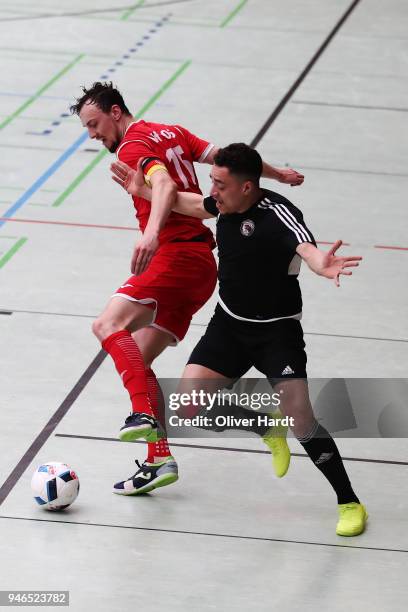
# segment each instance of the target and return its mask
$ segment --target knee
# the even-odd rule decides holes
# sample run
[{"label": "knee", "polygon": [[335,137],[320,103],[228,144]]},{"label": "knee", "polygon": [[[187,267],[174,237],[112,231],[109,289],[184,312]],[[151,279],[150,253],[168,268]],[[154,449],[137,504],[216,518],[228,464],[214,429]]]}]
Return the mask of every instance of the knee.
[{"label": "knee", "polygon": [[298,418],[293,420],[293,425],[291,428],[294,436],[299,439],[307,438],[316,426],[316,422],[315,419],[306,418],[302,419],[303,418]]},{"label": "knee", "polygon": [[105,316],[102,315],[92,322],[92,330],[93,334],[97,337],[100,342],[102,342],[109,336],[114,333],[124,328],[119,326],[113,320]]},{"label": "knee", "polygon": [[300,438],[305,437],[311,430],[315,423],[315,419],[313,413],[308,404],[301,401],[294,400],[280,409],[285,416],[291,417],[291,423],[290,427],[295,437]]}]

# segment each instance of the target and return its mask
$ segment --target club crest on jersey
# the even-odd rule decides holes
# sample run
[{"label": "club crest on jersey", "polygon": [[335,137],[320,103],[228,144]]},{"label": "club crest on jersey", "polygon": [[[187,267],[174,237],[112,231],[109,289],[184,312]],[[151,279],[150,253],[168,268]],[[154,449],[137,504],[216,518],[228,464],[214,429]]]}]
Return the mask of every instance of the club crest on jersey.
[{"label": "club crest on jersey", "polygon": [[241,223],[240,230],[242,235],[247,237],[253,234],[253,233],[255,229],[255,224],[252,220],[249,219],[245,220]]}]

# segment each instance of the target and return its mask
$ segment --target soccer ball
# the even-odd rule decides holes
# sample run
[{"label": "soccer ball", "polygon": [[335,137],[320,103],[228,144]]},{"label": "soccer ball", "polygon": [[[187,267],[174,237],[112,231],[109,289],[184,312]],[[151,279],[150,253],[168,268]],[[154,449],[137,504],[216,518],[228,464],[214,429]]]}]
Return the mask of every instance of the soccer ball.
[{"label": "soccer ball", "polygon": [[38,467],[34,473],[31,482],[31,487],[35,500],[43,509],[52,510],[63,510],[73,503],[77,496],[79,491],[79,482],[78,477],[74,471],[64,463],[58,462],[49,462]]}]

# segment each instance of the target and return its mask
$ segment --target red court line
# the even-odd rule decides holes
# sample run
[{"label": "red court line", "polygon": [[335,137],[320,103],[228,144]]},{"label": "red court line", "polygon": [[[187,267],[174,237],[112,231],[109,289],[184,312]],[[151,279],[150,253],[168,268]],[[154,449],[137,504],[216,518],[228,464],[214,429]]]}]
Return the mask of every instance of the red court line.
[{"label": "red court line", "polygon": [[[335,241],[316,241],[317,244],[329,245],[333,245]],[[342,242],[342,246],[350,246],[350,243],[344,242]]]},{"label": "red court line", "polygon": [[[14,218],[8,218],[0,217],[0,221],[10,222],[25,223],[40,224],[55,225],[73,227],[120,230],[131,231],[139,231],[137,227],[105,225],[99,224],[90,224],[67,222],[54,221]],[[374,248],[382,249],[397,250],[408,251],[408,247],[403,247],[379,245],[373,245]],[[317,241],[317,244],[326,245],[330,245],[334,244],[334,241]],[[342,246],[351,246],[350,243],[343,242]]]},{"label": "red court line", "polygon": [[[42,224],[47,224],[65,226],[77,227],[92,228],[105,229],[128,230],[134,231],[138,229],[136,227],[120,226],[103,225],[93,224],[87,224],[68,222],[64,222],[52,221],[15,218],[4,218],[0,217],[0,221],[15,222],[25,223]],[[331,245],[335,243],[333,242],[317,241],[317,244]],[[350,243],[343,242],[342,246],[350,246]]]},{"label": "red court line", "polygon": [[109,229],[124,230],[137,231],[137,227],[119,226],[106,225],[94,224],[88,224],[68,222],[49,221],[15,218],[6,218],[0,217],[0,221],[15,222],[25,223],[40,224],[47,224],[64,226],[88,228]]},{"label": "red court line", "polygon": [[382,249],[399,250],[404,250],[408,251],[408,247],[402,247],[390,246],[378,245],[374,245],[374,248]]}]

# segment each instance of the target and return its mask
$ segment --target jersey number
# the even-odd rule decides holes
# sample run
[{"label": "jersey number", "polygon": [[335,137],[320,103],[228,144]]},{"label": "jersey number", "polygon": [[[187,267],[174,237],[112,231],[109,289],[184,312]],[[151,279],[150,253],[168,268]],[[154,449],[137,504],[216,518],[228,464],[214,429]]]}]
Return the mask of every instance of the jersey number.
[{"label": "jersey number", "polygon": [[184,152],[181,146],[177,145],[176,147],[167,149],[166,154],[167,159],[174,164],[177,173],[179,177],[182,182],[185,189],[189,189],[189,180],[186,176],[185,172],[183,170],[183,166],[185,170],[186,170],[190,177],[193,185],[197,185],[197,182],[193,166],[190,161],[183,158]]}]

